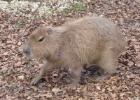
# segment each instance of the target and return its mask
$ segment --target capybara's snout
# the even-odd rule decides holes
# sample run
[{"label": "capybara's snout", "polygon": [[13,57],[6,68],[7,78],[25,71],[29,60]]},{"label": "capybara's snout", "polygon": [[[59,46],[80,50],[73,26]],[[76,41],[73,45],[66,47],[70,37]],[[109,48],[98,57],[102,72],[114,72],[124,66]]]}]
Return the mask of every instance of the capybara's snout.
[{"label": "capybara's snout", "polygon": [[27,56],[29,57],[30,55],[30,49],[28,45],[26,44],[23,48],[23,53]]}]

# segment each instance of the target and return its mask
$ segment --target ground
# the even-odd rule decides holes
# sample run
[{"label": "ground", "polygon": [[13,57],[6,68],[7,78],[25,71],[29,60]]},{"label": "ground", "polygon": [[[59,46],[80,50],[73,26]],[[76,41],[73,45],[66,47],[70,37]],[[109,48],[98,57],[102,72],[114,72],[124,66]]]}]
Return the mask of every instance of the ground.
[{"label": "ground", "polygon": [[[37,11],[33,13],[33,17],[24,16],[20,13],[28,14],[31,12],[29,11],[20,10],[15,12],[0,11],[0,100],[27,100],[25,99],[34,100],[44,99],[51,100],[62,100],[60,99],[69,100],[140,100],[140,5],[139,0],[88,0],[88,2],[86,5],[87,8],[79,9],[68,9],[63,12],[53,15],[49,19],[42,17],[35,17],[38,15]],[[44,77],[37,86],[30,85],[31,80],[36,76],[38,72],[41,67],[41,63],[39,63],[35,60],[29,60],[25,58],[22,52],[22,48],[28,36],[35,28],[39,26],[50,25],[58,26],[63,24],[64,22],[78,18],[86,15],[90,16],[92,15],[94,16],[97,15],[106,17],[113,21],[120,27],[121,31],[125,38],[126,42],[126,51],[120,56],[119,61],[118,69],[116,74],[107,79],[102,82],[95,82],[92,77],[94,77],[98,74],[99,70],[95,71],[88,70],[84,70],[81,75],[82,81],[81,79],[81,84],[79,88],[71,89],[65,86],[67,84],[71,82],[72,78],[67,69],[55,69],[46,73]]]}]

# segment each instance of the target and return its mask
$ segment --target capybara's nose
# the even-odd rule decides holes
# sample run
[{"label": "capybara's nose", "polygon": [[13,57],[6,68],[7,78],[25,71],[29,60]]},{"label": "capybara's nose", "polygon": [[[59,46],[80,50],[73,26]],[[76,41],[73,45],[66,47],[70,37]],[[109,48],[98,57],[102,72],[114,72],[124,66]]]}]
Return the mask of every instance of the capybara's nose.
[{"label": "capybara's nose", "polygon": [[30,50],[28,46],[26,44],[23,49],[23,53],[26,55],[30,55]]},{"label": "capybara's nose", "polygon": [[27,55],[31,54],[30,53],[30,51],[28,50],[23,50],[23,53]]}]

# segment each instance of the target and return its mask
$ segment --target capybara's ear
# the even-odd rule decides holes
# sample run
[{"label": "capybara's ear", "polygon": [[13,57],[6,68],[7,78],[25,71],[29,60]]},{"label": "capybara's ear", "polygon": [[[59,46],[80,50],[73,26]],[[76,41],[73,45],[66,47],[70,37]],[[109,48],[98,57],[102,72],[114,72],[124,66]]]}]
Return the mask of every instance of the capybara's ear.
[{"label": "capybara's ear", "polygon": [[53,32],[53,31],[52,27],[47,27],[47,34],[51,35]]},{"label": "capybara's ear", "polygon": [[59,26],[61,27],[54,27],[48,26],[46,30],[47,30],[47,34],[50,35],[60,33],[64,33],[66,30],[66,28],[64,27]]}]

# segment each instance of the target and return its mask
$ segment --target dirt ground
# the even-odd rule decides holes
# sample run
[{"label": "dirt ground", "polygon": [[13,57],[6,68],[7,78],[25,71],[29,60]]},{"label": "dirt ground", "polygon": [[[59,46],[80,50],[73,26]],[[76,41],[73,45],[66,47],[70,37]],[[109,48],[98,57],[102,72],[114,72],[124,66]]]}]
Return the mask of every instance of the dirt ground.
[{"label": "dirt ground", "polygon": [[[139,0],[89,0],[89,3],[87,5],[87,9],[82,11],[72,11],[68,14],[64,13],[59,13],[51,18],[47,19],[43,17],[34,17],[39,14],[35,13],[33,18],[21,15],[21,12],[25,14],[29,14],[29,11],[18,11],[14,13],[6,12],[0,12],[0,100],[27,100],[25,99],[34,100],[140,100],[140,5]],[[92,78],[99,74],[100,69],[94,68],[87,70],[83,70],[81,74],[81,84],[79,88],[71,89],[65,86],[71,82],[72,78],[67,69],[57,68],[52,71],[47,72],[40,82],[37,86],[31,86],[30,83],[32,79],[36,76],[38,72],[41,67],[41,64],[34,60],[29,60],[24,57],[22,51],[22,47],[26,40],[28,36],[35,28],[39,26],[50,25],[58,26],[63,24],[64,22],[88,15],[95,15],[95,14],[106,17],[113,21],[121,28],[121,31],[125,38],[127,44],[126,47],[126,51],[119,59],[119,63],[117,73],[113,76],[107,79],[102,82],[95,82]]]}]

